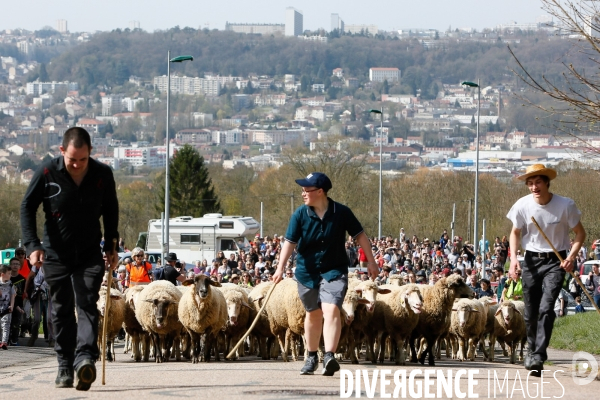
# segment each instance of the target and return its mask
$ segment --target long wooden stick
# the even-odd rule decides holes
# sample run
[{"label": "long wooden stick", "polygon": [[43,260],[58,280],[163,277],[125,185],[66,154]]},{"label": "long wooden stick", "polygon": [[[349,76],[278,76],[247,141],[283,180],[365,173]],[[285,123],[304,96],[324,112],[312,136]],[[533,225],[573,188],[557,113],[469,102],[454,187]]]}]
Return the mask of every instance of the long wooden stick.
[{"label": "long wooden stick", "polygon": [[[600,310],[598,306],[593,299],[584,286],[579,277],[575,276],[575,275],[572,271],[568,271],[572,277],[576,282],[582,289],[583,293],[585,293],[591,303],[600,315]],[[553,251],[560,261],[563,262],[563,259],[560,254],[554,246],[550,241],[533,216],[532,215],[531,219],[538,229],[546,241],[551,247]]]},{"label": "long wooden stick", "polygon": [[[102,385],[106,385],[106,373],[105,373],[107,353],[107,334],[108,318],[110,307],[111,296],[112,280],[112,266],[109,260],[109,267],[107,281],[107,290],[105,304],[105,309],[103,321],[102,338],[102,354],[101,352],[102,360]],[[113,247],[112,245],[113,256],[116,251],[117,239],[113,239]]]},{"label": "long wooden stick", "polygon": [[242,337],[235,346],[226,357],[228,359],[234,356],[236,351],[252,331],[257,323],[261,315],[264,310],[267,303],[273,291],[277,285],[273,283],[273,285],[267,294],[264,301],[262,306],[256,316],[253,322],[246,333]]}]

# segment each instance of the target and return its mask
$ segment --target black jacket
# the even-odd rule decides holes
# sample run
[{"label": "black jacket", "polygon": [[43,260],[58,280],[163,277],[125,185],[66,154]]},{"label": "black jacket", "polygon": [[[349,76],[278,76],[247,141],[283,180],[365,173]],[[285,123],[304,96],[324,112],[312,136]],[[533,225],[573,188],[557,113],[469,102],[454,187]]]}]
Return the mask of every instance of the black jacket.
[{"label": "black jacket", "polygon": [[[119,211],[114,178],[110,167],[90,158],[88,164],[88,170],[81,184],[77,186],[65,168],[63,155],[42,164],[34,174],[21,205],[21,220],[23,241],[28,255],[35,250],[45,250],[45,260],[59,262],[65,264],[86,264],[102,262],[100,243],[102,235],[99,217],[103,216],[105,242],[104,250],[112,250],[113,239],[119,239],[118,228]],[[36,226],[36,214],[40,204],[42,204],[45,217],[43,246],[38,236]]]}]

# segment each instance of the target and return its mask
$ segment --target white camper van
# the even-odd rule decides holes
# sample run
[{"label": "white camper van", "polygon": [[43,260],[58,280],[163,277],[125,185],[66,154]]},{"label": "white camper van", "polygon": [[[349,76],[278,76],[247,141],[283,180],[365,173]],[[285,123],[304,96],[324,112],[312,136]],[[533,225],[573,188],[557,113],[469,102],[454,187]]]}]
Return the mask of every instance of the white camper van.
[{"label": "white camper van", "polygon": [[[198,260],[206,259],[209,264],[216,256],[219,251],[223,251],[226,257],[242,248],[248,253],[250,245],[246,237],[259,231],[260,225],[253,217],[233,216],[224,216],[218,213],[206,214],[201,218],[194,218],[190,216],[180,216],[169,220],[169,251],[177,254],[178,258],[188,263]],[[151,253],[161,253],[161,219],[149,220],[146,252]]]}]

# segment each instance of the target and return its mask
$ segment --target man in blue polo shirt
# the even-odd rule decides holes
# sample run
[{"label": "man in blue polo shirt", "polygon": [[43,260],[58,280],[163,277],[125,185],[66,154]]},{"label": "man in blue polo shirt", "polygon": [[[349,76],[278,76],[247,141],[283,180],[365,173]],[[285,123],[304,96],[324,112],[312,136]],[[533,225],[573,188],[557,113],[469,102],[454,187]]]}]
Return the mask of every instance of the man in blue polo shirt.
[{"label": "man in blue polo shirt", "polygon": [[374,259],[370,242],[361,225],[349,208],[328,198],[326,193],[333,187],[330,179],[323,173],[315,172],[310,174],[304,179],[297,179],[296,183],[301,186],[304,205],[299,207],[292,216],[286,233],[277,270],[272,279],[276,283],[282,280],[284,268],[293,251],[297,249],[295,278],[298,283],[299,296],[306,310],[305,333],[308,356],[301,371],[302,375],[312,375],[318,366],[317,351],[322,331],[326,351],[323,363],[322,375],[331,376],[341,368],[334,357],[341,331],[341,323],[340,312],[348,283],[347,275],[349,262],[345,248],[346,232],[354,237],[367,256],[369,276],[374,280],[378,274],[378,267]]}]

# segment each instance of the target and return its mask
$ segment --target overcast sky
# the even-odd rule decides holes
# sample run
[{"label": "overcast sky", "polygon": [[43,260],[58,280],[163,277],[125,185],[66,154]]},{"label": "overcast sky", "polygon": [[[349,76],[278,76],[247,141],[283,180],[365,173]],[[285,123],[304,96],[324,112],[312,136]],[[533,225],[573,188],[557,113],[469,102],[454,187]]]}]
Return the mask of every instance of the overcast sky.
[{"label": "overcast sky", "polygon": [[57,19],[67,19],[69,31],[74,32],[127,28],[132,20],[139,21],[141,28],[148,31],[171,28],[175,26],[199,28],[224,29],[225,21],[241,23],[285,23],[285,7],[291,6],[303,12],[305,29],[314,30],[320,28],[330,29],[330,13],[338,13],[346,24],[376,24],[379,29],[387,30],[407,28],[434,28],[440,30],[469,27],[479,29],[513,21],[521,23],[532,22],[544,14],[540,7],[540,0],[391,0],[369,1],[347,0],[305,0],[301,1],[259,0],[222,0],[218,1],[184,0],[106,0],[99,1],[82,0],[3,0],[0,6],[0,30],[19,28],[34,30],[47,26],[55,28]]}]

